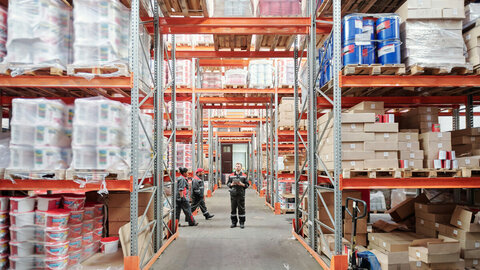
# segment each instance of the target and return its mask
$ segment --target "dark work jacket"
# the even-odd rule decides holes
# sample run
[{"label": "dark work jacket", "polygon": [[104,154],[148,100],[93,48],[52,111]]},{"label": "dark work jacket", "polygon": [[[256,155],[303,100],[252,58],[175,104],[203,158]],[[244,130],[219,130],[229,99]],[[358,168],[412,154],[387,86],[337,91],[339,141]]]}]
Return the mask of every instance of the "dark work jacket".
[{"label": "dark work jacket", "polygon": [[192,180],[192,194],[194,198],[200,198],[204,196],[204,181],[197,176],[195,176]]},{"label": "dark work jacket", "polygon": [[[227,185],[230,189],[230,192],[231,196],[245,196],[245,188],[246,190],[249,186],[249,185],[246,173],[240,172],[238,175],[236,172],[232,172],[234,173],[230,174],[227,184]],[[232,185],[234,177],[235,179],[236,177],[240,177],[242,183],[245,184],[245,187],[244,187],[237,185]]]},{"label": "dark work jacket", "polygon": [[182,193],[186,196],[184,196],[188,201],[188,191],[189,187],[187,179],[183,176],[178,176],[176,182],[177,180],[177,200],[180,200],[181,196],[180,197],[180,193]]}]

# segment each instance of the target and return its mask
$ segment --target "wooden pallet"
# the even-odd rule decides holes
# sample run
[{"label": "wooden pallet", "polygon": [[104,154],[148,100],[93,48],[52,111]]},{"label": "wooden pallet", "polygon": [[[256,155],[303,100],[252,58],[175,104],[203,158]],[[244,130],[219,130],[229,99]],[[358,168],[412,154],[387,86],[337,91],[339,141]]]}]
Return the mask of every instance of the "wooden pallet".
[{"label": "wooden pallet", "polygon": [[411,66],[408,67],[410,76],[411,75],[463,75],[472,74],[473,72],[473,68],[470,64],[454,66],[448,65],[441,65],[429,67],[424,65],[417,65],[419,64]]},{"label": "wooden pallet", "polygon": [[279,88],[288,89],[294,88],[294,85],[280,85]]},{"label": "wooden pallet", "polygon": [[246,51],[250,51],[251,47],[251,43],[252,35],[214,35],[214,46],[215,50],[223,50],[227,49],[233,51],[237,50]]},{"label": "wooden pallet", "polygon": [[460,168],[460,169],[462,172],[462,177],[480,177],[480,168]]},{"label": "wooden pallet", "polygon": [[68,65],[67,68],[67,74],[73,76],[78,75],[83,73],[86,74],[99,75],[97,76],[116,74],[116,76],[122,76],[126,77],[130,76],[128,65],[124,64],[111,64],[113,65],[97,66],[80,66]]},{"label": "wooden pallet", "polygon": [[381,65],[382,64],[373,64],[371,65],[348,65],[343,68],[343,74],[347,76],[350,75],[403,75],[407,72],[404,64]]},{"label": "wooden pallet", "polygon": [[183,16],[187,17],[194,16],[198,16],[209,17],[207,7],[207,3],[206,5],[207,0],[159,0],[158,3],[163,15],[166,17],[175,16]]},{"label": "wooden pallet", "polygon": [[177,130],[185,130],[189,131],[192,130],[192,127],[177,127]]},{"label": "wooden pallet", "polygon": [[399,169],[395,169],[391,168],[393,169],[374,169],[360,170],[356,170],[344,169],[343,172],[343,178],[347,179],[356,178],[401,178],[402,176],[402,171]]},{"label": "wooden pallet", "polygon": [[292,47],[295,37],[294,35],[256,35],[255,38],[255,51],[259,51],[264,48],[268,48],[271,51],[275,51],[275,49],[282,49],[286,51],[289,51]]},{"label": "wooden pallet", "polygon": [[281,131],[286,130],[292,130],[293,132],[294,128],[293,126],[279,126],[279,130],[283,130]]},{"label": "wooden pallet", "polygon": [[224,85],[224,88],[227,89],[245,89],[249,87],[246,85]]},{"label": "wooden pallet", "polygon": [[284,214],[290,214],[295,213],[295,210],[293,209],[281,209],[281,213]]},{"label": "wooden pallet", "polygon": [[67,75],[66,71],[61,68],[55,67],[50,67],[38,68],[30,67],[27,65],[14,66],[14,67],[9,66],[8,69],[4,64],[0,69],[0,73],[10,75],[20,75],[18,74],[14,74],[14,73],[17,68],[20,72],[23,68],[25,71],[21,73],[21,75],[38,76],[63,76]]},{"label": "wooden pallet", "polygon": [[[354,13],[392,13],[396,11],[405,0],[393,0],[389,1],[379,0],[364,1],[352,0],[342,0],[342,6],[341,13],[342,17],[347,14]],[[332,16],[333,14],[333,0],[324,0],[323,2],[319,7],[317,13],[319,17]]]},{"label": "wooden pallet", "polygon": [[[130,169],[120,170],[86,170],[66,169],[65,180],[87,179],[90,181],[101,181],[109,179],[110,180],[130,180]],[[140,173],[140,176],[144,174]]]},{"label": "wooden pallet", "polygon": [[461,177],[462,175],[462,170],[457,170],[435,169],[412,169],[414,170],[407,169],[403,169],[403,173],[402,173],[404,178],[426,178],[447,177]]},{"label": "wooden pallet", "polygon": [[54,170],[31,170],[11,169],[5,169],[3,174],[4,178],[3,179],[17,180],[24,179],[30,179],[39,180],[43,179],[60,180],[64,180],[65,178],[65,171],[64,169]]}]

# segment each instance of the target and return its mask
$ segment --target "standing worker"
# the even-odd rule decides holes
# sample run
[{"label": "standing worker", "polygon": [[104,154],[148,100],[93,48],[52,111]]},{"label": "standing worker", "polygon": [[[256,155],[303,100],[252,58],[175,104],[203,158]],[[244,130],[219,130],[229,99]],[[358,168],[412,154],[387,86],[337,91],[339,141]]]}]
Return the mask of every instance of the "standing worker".
[{"label": "standing worker", "polygon": [[188,170],[187,168],[179,167],[179,171],[181,175],[176,179],[177,183],[177,187],[176,210],[176,219],[180,221],[180,214],[182,209],[184,213],[189,226],[197,226],[198,224],[194,219],[191,210],[190,202],[187,195],[189,186],[186,178]]},{"label": "standing worker", "polygon": [[208,211],[205,203],[204,188],[204,182],[203,178],[204,174],[204,169],[199,167],[196,171],[195,176],[192,181],[192,206],[191,210],[192,214],[199,206],[206,220],[210,219],[214,217],[214,215],[211,215]]},{"label": "standing worker", "polygon": [[[230,189],[231,207],[231,222],[232,220],[231,228],[235,228],[239,219],[240,228],[244,229],[244,224],[246,219],[245,212],[245,189],[247,189],[249,185],[246,174],[242,172],[242,163],[236,163],[235,167],[235,171],[230,175],[228,180],[227,185]],[[238,219],[237,216],[237,208],[238,210]]]}]

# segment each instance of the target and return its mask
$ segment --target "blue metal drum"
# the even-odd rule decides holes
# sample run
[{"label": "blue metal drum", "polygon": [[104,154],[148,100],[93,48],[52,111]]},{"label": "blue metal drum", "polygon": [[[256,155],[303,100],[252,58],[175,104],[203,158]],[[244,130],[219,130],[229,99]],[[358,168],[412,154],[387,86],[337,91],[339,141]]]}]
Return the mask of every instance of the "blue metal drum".
[{"label": "blue metal drum", "polygon": [[398,15],[390,15],[388,16],[382,17],[376,20],[376,28],[377,40],[382,41],[400,39],[400,19]]},{"label": "blue metal drum", "polygon": [[354,43],[349,43],[345,45],[344,46],[342,52],[343,60],[343,64],[344,66],[352,64],[361,64],[361,46],[358,46]]},{"label": "blue metal drum", "polygon": [[401,49],[400,46],[401,42],[397,40],[395,41],[389,41],[379,42],[378,48],[377,51],[378,59],[379,63],[383,65],[388,64],[400,64],[401,62],[401,52],[400,54]]},{"label": "blue metal drum", "polygon": [[361,64],[363,64],[370,65],[375,63],[375,51],[376,53],[375,46],[373,45],[362,45],[361,47],[360,45],[361,53]]},{"label": "blue metal drum", "polygon": [[363,30],[363,21],[361,16],[345,16],[342,21],[342,43],[345,44],[352,42],[355,40],[357,34],[361,34]]}]

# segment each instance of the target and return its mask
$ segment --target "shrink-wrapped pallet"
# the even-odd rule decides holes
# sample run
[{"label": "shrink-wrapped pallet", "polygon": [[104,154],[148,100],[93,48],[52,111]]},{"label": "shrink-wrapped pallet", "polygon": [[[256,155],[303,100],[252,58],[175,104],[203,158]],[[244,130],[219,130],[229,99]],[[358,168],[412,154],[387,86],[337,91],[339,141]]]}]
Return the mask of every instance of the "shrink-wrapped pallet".
[{"label": "shrink-wrapped pallet", "polygon": [[[176,60],[175,63],[175,72],[176,70],[175,79],[175,83],[177,87],[185,87],[190,88],[192,85],[192,61],[190,60]],[[173,78],[172,77],[170,72],[171,71],[167,72],[167,77],[169,81]],[[172,64],[172,60],[169,61],[170,69],[173,65]]]},{"label": "shrink-wrapped pallet", "polygon": [[252,2],[251,0],[207,0],[207,6],[208,10],[211,17],[253,17],[254,13]]},{"label": "shrink-wrapped pallet", "polygon": [[273,78],[274,72],[273,65],[272,61],[268,60],[252,60],[249,64],[249,88],[272,88],[274,83],[274,76]]},{"label": "shrink-wrapped pallet", "polygon": [[[175,109],[176,116],[175,120],[176,124],[176,128],[190,128],[192,125],[191,119],[192,111],[191,102],[185,102],[187,101],[183,102],[176,102]],[[167,105],[168,106],[168,110],[170,113],[171,109],[171,103],[170,101]],[[169,128],[171,128],[170,121],[166,122],[166,123]]]},{"label": "shrink-wrapped pallet", "polygon": [[222,79],[223,77],[221,72],[217,71],[209,72],[207,71],[202,73],[202,88],[222,88]]},{"label": "shrink-wrapped pallet", "polygon": [[247,85],[247,81],[248,71],[243,69],[230,69],[225,72],[225,85],[228,86],[245,86]]},{"label": "shrink-wrapped pallet", "polygon": [[0,6],[0,62],[3,62],[5,57],[7,53],[6,45],[7,41],[7,18],[8,20],[7,14],[7,10],[4,6]]},{"label": "shrink-wrapped pallet", "polygon": [[294,67],[294,60],[292,59],[280,59],[277,61],[278,79],[278,85],[279,87],[286,86],[292,86],[294,85],[295,75],[294,77],[295,72]]},{"label": "shrink-wrapped pallet", "polygon": [[71,9],[62,0],[10,0],[8,10],[8,25],[7,54],[6,61],[9,67],[12,71],[12,75],[19,75],[26,72],[43,68],[55,68],[59,70],[65,70],[67,65],[72,61],[72,45],[73,37],[72,30]]},{"label": "shrink-wrapped pallet", "polygon": [[283,17],[292,16],[298,16],[302,14],[300,1],[296,0],[258,0],[256,11],[257,16],[279,16]]}]

